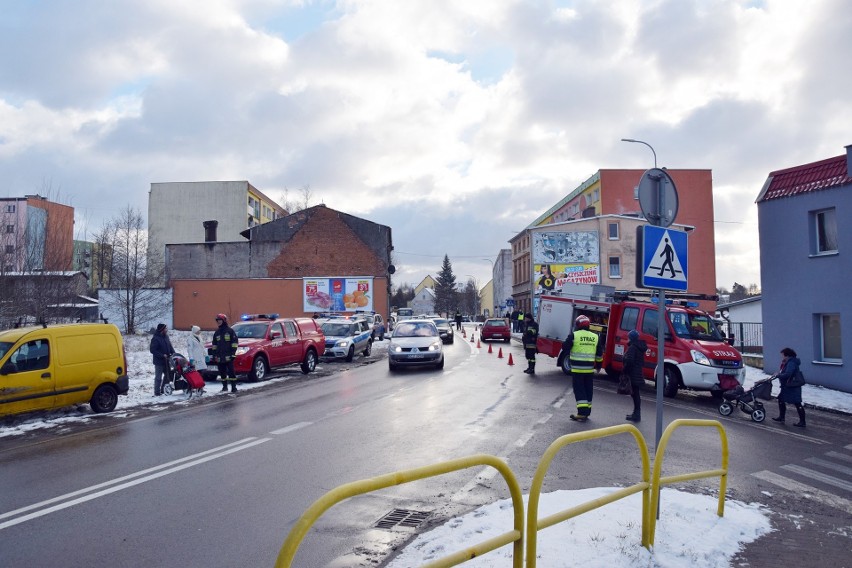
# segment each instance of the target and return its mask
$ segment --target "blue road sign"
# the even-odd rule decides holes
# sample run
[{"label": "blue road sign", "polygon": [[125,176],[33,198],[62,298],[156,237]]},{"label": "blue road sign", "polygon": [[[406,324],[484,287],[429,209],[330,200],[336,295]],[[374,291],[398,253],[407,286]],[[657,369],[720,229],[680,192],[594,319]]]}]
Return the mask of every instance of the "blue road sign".
[{"label": "blue road sign", "polygon": [[688,287],[688,236],[687,232],[657,226],[645,225],[641,227],[641,260],[640,273],[637,279],[637,283],[646,288],[654,288],[678,291],[686,291]]},{"label": "blue road sign", "polygon": [[507,299],[506,300],[506,306],[510,307],[514,307],[515,303],[513,298],[509,298]]}]

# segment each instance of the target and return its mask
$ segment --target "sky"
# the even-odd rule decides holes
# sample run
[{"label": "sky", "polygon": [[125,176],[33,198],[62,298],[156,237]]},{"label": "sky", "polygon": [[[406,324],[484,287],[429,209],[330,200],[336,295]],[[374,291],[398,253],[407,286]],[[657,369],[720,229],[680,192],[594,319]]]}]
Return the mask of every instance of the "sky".
[{"label": "sky", "polygon": [[[632,568],[647,567],[728,567],[738,550],[772,531],[771,510],[766,504],[726,500],[724,517],[716,516],[717,498],[712,492],[692,493],[665,487],[661,493],[661,509],[653,552],[641,548],[641,502],[638,495],[623,499],[581,517],[540,531],[537,548],[542,566],[565,566],[588,565]],[[484,506],[417,536],[391,564],[390,568],[420,565],[455,551],[463,549],[510,530],[513,522],[511,500],[505,499]],[[134,335],[124,337],[131,391],[121,398],[113,416],[144,407],[157,411],[198,403],[198,397],[188,399],[182,391],[153,398],[153,367],[148,350],[151,335]],[[99,419],[87,405],[49,412],[26,415],[0,423],[0,439],[18,436],[36,430],[61,432],[72,425]],[[597,487],[579,490],[561,490],[542,494],[538,516],[543,517],[605,495],[619,488]],[[802,389],[804,403],[852,414],[852,395],[806,384]],[[473,568],[508,566],[512,550],[502,548],[465,564]],[[302,375],[297,366],[280,377],[259,383],[239,383],[240,390],[261,388]],[[189,332],[173,330],[168,333],[176,350],[184,353]],[[759,369],[748,367],[744,387],[748,388],[768,375]],[[240,396],[220,392],[219,383],[209,383],[202,397]],[[374,342],[373,355],[380,357],[384,355],[389,341]],[[772,502],[772,492],[763,491],[768,503]],[[773,381],[773,395],[778,395],[777,381]],[[684,521],[695,530],[683,531]],[[693,534],[704,534],[705,538],[695,540]],[[528,496],[524,495],[525,511]]]},{"label": "sky", "polygon": [[836,64],[852,56],[852,12],[843,0],[812,0],[804,10],[797,0],[443,0],[400,2],[392,0],[213,0],[0,1],[0,198],[37,193],[76,207],[75,238],[86,239],[128,205],[147,215],[148,192],[153,181],[247,180],[273,199],[298,201],[307,187],[310,200],[393,228],[395,282],[416,284],[427,274],[436,275],[446,254],[458,278],[488,282],[497,253],[533,220],[601,168],[652,168],[654,159],[648,147],[619,141],[625,137],[647,141],[655,150],[659,166],[713,170],[717,286],[760,284],[756,198],[769,172],[843,154],[852,121],[852,77]]}]

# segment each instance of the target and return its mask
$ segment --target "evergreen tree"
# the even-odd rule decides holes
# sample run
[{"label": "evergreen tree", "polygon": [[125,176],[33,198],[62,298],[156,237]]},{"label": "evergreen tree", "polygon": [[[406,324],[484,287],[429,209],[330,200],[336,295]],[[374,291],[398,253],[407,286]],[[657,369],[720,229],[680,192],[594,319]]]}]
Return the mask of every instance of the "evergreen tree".
[{"label": "evergreen tree", "polygon": [[456,278],[452,270],[452,266],[447,255],[445,255],[441,270],[436,278],[435,295],[435,311],[439,314],[449,314],[455,310],[458,306],[458,301],[456,289]]}]

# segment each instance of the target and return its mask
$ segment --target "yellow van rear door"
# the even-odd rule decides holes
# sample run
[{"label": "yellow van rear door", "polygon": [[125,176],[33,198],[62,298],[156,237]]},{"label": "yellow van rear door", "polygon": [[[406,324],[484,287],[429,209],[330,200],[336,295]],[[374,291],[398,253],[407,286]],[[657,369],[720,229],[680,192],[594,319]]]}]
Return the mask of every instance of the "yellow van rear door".
[{"label": "yellow van rear door", "polygon": [[50,360],[50,346],[46,337],[25,342],[12,350],[11,354],[0,362],[0,410],[0,414],[12,414],[34,410],[52,408],[54,404],[55,381]]}]

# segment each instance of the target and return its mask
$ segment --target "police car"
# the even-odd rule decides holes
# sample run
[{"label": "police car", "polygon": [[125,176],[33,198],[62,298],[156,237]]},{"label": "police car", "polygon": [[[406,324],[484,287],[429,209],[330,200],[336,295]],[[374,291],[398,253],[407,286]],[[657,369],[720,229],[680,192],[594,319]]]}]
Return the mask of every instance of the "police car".
[{"label": "police car", "polygon": [[373,339],[373,330],[369,322],[361,317],[354,318],[337,317],[320,321],[320,327],[325,337],[325,358],[342,359],[348,362],[352,361],[356,353],[361,353],[365,356],[370,356]]}]

